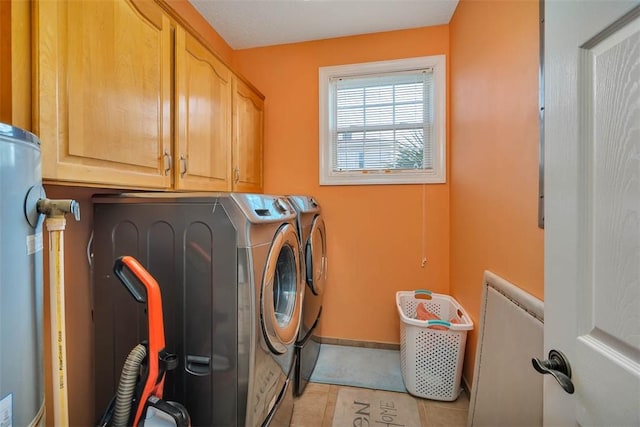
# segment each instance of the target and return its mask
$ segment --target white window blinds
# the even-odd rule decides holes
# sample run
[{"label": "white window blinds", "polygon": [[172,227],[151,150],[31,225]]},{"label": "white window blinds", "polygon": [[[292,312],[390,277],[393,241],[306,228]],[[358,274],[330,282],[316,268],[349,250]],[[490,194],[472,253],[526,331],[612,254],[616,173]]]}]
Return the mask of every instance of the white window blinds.
[{"label": "white window blinds", "polygon": [[329,82],[333,93],[334,113],[331,140],[333,157],[331,161],[333,171],[427,170],[433,168],[433,70],[429,69],[352,77],[333,77]]},{"label": "white window blinds", "polygon": [[421,57],[319,67],[318,74],[319,96],[319,185],[437,184],[446,182],[446,55],[433,55]]}]

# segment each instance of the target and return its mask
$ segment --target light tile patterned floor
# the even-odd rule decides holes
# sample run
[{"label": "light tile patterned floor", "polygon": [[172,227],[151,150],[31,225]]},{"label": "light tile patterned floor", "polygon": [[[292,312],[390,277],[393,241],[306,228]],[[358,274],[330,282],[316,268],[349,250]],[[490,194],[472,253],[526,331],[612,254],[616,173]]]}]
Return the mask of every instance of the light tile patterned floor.
[{"label": "light tile patterned floor", "polygon": [[[291,427],[331,427],[336,400],[339,389],[346,386],[313,383],[309,383],[302,396],[295,400]],[[410,427],[466,427],[469,402],[467,394],[463,393],[455,402],[445,402],[416,398],[420,414],[421,426],[406,426]]]}]

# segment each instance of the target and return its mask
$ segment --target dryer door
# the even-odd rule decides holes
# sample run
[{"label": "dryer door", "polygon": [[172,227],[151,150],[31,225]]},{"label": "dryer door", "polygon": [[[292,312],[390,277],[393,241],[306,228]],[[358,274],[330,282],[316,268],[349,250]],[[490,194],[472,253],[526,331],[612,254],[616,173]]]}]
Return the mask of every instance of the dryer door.
[{"label": "dryer door", "polygon": [[270,350],[277,354],[282,354],[286,352],[286,346],[292,343],[297,337],[300,321],[302,298],[300,251],[296,229],[290,224],[284,224],[278,231],[275,236],[267,258],[261,291],[261,323],[266,340]]},{"label": "dryer door", "polygon": [[325,223],[321,215],[315,215],[309,236],[306,245],[305,251],[306,271],[306,280],[312,291],[316,295],[322,295],[325,285],[327,274],[326,237]]}]

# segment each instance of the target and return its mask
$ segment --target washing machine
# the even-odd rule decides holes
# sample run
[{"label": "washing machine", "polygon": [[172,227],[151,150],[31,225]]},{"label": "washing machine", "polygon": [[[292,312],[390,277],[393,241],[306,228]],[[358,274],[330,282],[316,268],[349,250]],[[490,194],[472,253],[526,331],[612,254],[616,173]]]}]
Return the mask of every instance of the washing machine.
[{"label": "washing machine", "polygon": [[176,370],[167,372],[164,397],[184,404],[191,415],[192,425],[266,427],[289,426],[293,408],[292,374],[295,363],[295,343],[298,335],[302,308],[303,278],[295,211],[286,198],[274,196],[224,193],[130,193],[94,196],[93,291],[95,411],[104,409],[115,392],[126,355],[146,334],[144,327],[144,307],[134,302],[112,273],[114,259],[122,255],[135,256],[158,281],[162,291],[167,351],[180,357]]},{"label": "washing machine", "polygon": [[[244,222],[240,228],[238,251],[239,275],[247,275],[253,294],[252,302],[255,306],[252,310],[255,314],[252,327],[253,361],[249,378],[246,425],[257,425],[288,426],[293,412],[293,389],[291,385],[296,361],[295,345],[299,332],[301,319],[304,287],[303,281],[301,253],[296,221],[296,212],[286,197],[236,193],[231,196],[244,215]],[[240,219],[233,220],[241,224]]]},{"label": "washing machine", "polygon": [[297,397],[302,394],[316,365],[320,350],[320,338],[322,307],[322,302],[327,276],[326,229],[320,206],[313,197],[302,195],[287,196],[297,213],[297,226],[300,239],[301,255],[303,261],[304,295],[301,326],[296,345],[296,359],[294,375],[294,393]]}]

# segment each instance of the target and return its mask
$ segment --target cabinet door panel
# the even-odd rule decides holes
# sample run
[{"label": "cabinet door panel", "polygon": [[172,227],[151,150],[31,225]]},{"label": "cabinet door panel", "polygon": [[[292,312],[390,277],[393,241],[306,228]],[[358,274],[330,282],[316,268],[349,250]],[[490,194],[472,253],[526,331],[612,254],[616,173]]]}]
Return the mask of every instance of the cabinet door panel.
[{"label": "cabinet door panel", "polygon": [[91,2],[63,1],[37,3],[39,75],[38,131],[43,142],[43,178],[53,180],[135,187],[169,188],[171,183],[170,171],[165,171],[165,153],[170,153],[171,53],[171,37],[170,22],[157,5],[147,1],[133,3],[125,0],[111,0]]},{"label": "cabinet door panel", "polygon": [[234,95],[234,148],[233,152],[234,172],[234,183],[233,187],[234,191],[262,193],[263,189],[263,166],[262,162],[263,136],[263,123],[264,101],[248,86],[240,80],[236,80]]},{"label": "cabinet door panel", "polygon": [[230,191],[231,162],[231,71],[195,38],[178,26],[176,33],[176,76],[177,106],[176,117],[178,118],[176,156],[180,160],[176,165],[176,185],[178,189],[193,190]]}]

